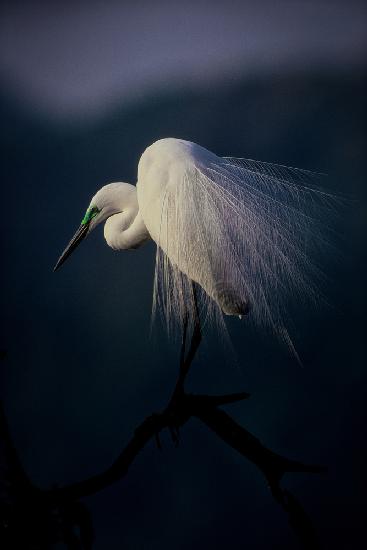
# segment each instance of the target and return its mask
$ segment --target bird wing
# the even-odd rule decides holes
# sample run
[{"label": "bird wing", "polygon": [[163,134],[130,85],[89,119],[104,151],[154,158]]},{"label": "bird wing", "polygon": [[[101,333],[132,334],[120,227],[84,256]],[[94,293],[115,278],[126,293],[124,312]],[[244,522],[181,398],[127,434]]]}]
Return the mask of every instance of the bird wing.
[{"label": "bird wing", "polygon": [[214,156],[191,163],[181,174],[179,183],[165,185],[161,208],[154,291],[154,309],[160,306],[169,327],[183,320],[192,299],[190,280],[197,282],[203,290],[201,300],[208,319],[221,320],[221,313],[240,315],[250,309],[252,322],[275,331],[292,348],[288,330],[291,319],[290,310],[310,301],[317,304],[322,298],[321,289],[325,280],[322,264],[326,254],[333,254],[333,231],[338,202],[337,197],[319,186],[324,176],[304,170],[251,160],[228,157],[221,158]]}]

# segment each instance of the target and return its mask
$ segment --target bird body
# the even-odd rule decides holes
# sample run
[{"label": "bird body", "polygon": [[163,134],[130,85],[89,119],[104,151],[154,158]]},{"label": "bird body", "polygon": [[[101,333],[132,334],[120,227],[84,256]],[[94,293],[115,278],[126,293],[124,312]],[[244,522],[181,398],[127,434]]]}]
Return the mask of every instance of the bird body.
[{"label": "bird body", "polygon": [[327,227],[330,214],[330,201],[334,198],[313,185],[314,175],[307,171],[244,159],[218,156],[197,144],[180,139],[166,138],[155,142],[143,152],[139,162],[136,186],[120,182],[105,185],[93,197],[79,229],[57,262],[55,270],[61,265],[83,238],[105,220],[104,236],[109,246],[116,250],[137,248],[151,238],[157,245],[157,253],[154,292],[154,304],[160,306],[169,325],[174,318],[181,322],[187,313],[192,299],[191,282],[198,283],[208,314],[222,312],[229,315],[241,316],[251,310],[254,321],[269,326],[289,342],[285,321],[289,298],[318,298],[317,283],[322,273],[316,260],[327,245]]},{"label": "bird body", "polygon": [[[202,250],[206,245],[192,217],[196,214],[200,216],[200,223],[207,224],[210,220],[203,219],[204,212],[196,213],[190,200],[186,196],[188,192],[192,199],[196,191],[198,173],[211,163],[216,163],[220,161],[219,157],[195,143],[171,138],[158,141],[146,149],[141,157],[138,167],[137,193],[140,213],[151,237],[174,265],[191,280],[199,284],[212,299],[216,301],[224,313],[236,315],[246,314],[248,308],[245,297],[238,294],[229,285],[229,276],[225,272],[225,266],[220,267],[220,258],[209,257],[208,251]],[[222,284],[227,278],[227,285]]]}]

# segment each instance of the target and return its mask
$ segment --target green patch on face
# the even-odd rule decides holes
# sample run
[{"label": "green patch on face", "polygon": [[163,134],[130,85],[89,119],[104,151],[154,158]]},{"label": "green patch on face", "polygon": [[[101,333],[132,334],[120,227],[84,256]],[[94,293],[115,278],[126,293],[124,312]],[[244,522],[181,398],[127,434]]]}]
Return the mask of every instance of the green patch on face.
[{"label": "green patch on face", "polygon": [[90,222],[100,211],[97,206],[91,206],[87,211],[82,221],[81,220],[81,225],[85,225],[90,223]]}]

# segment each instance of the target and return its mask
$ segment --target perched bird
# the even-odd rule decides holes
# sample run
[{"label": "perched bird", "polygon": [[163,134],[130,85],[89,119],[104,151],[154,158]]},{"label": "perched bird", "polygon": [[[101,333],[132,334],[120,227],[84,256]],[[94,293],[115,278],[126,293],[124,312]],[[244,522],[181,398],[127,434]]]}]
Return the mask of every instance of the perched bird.
[{"label": "perched bird", "polygon": [[155,142],[144,151],[139,162],[136,186],[121,182],[105,185],[93,197],[78,230],[58,260],[55,269],[59,268],[82,240],[100,223],[105,222],[104,235],[108,245],[116,250],[137,248],[152,238],[157,245],[157,252],[153,307],[161,306],[169,328],[176,319],[181,325],[192,300],[191,283],[195,282],[200,290],[202,307],[209,317],[221,318],[221,312],[241,317],[250,312],[254,321],[273,330],[292,346],[287,329],[288,304],[290,300],[310,299],[318,301],[318,283],[322,276],[319,261],[327,246],[328,220],[333,208],[333,196],[314,186],[315,174],[303,170],[250,160],[218,156],[197,144],[180,139],[166,138]]}]

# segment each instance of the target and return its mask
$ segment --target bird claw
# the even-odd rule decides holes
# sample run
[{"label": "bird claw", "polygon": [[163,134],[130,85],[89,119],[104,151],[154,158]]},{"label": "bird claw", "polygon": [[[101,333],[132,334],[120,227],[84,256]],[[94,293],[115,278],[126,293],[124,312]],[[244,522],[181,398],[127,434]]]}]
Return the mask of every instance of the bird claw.
[{"label": "bird claw", "polygon": [[171,436],[172,441],[173,443],[176,448],[179,446],[180,435],[178,426],[173,425],[169,425],[169,429]]},{"label": "bird claw", "polygon": [[[179,428],[173,425],[169,425],[168,427],[171,437],[173,443],[176,448],[179,446],[180,435],[179,432]],[[155,433],[155,439],[156,445],[159,451],[162,451],[163,446],[162,445],[160,435],[160,431],[162,431],[158,429]]]},{"label": "bird claw", "polygon": [[[179,427],[175,420],[174,416],[173,418],[169,418],[169,422],[167,422],[166,426],[169,430],[173,444],[178,448],[180,436]],[[154,431],[154,434],[156,445],[159,451],[161,451],[163,447],[161,441],[160,435],[162,428],[157,425]],[[154,413],[149,417],[152,421],[156,421],[160,414]],[[170,411],[170,417],[173,415]]]},{"label": "bird claw", "polygon": [[[160,419],[162,415],[159,413],[152,413],[146,420],[146,422],[153,424],[153,432],[158,450],[162,451],[162,446],[160,438],[160,433],[162,429],[160,425],[161,425]],[[143,429],[141,425],[139,428],[135,430],[135,434],[139,429]]]}]

